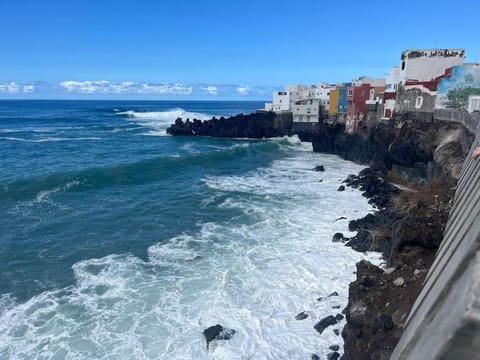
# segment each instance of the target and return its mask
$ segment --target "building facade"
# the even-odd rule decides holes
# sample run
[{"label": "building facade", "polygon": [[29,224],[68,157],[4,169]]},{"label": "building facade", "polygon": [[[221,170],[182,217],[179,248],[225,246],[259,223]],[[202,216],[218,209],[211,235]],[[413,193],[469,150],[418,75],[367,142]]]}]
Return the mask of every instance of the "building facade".
[{"label": "building facade", "polygon": [[401,53],[401,58],[399,78],[399,82],[404,85],[408,82],[426,82],[431,81],[444,74],[445,70],[453,66],[464,64],[465,53],[465,49],[416,49],[414,50],[406,50]]}]

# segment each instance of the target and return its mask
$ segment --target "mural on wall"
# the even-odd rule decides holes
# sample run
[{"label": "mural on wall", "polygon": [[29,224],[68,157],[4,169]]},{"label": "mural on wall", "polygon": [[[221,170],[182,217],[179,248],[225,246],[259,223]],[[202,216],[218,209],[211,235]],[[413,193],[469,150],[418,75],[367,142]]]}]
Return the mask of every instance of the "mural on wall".
[{"label": "mural on wall", "polygon": [[468,105],[468,97],[471,95],[480,95],[480,65],[463,65],[461,66],[454,66],[452,69],[452,73],[451,77],[441,79],[437,89],[436,108],[445,108],[466,109]]}]

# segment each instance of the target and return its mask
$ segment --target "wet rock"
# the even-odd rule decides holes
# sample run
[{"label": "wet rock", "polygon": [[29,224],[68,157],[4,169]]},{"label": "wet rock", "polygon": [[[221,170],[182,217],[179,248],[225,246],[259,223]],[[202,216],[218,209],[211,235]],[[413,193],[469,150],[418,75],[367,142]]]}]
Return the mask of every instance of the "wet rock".
[{"label": "wet rock", "polygon": [[332,306],[332,309],[340,309],[341,307],[341,305],[335,305],[337,306]]},{"label": "wet rock", "polygon": [[336,320],[339,321],[343,320],[344,318],[345,317],[341,314],[337,314],[335,317]]},{"label": "wet rock", "polygon": [[295,319],[298,320],[303,320],[307,318],[308,318],[308,313],[307,315],[305,311],[304,311],[300,313],[295,316]]},{"label": "wet rock", "polygon": [[329,295],[327,296],[330,297],[338,296],[338,293],[335,291],[333,292]]},{"label": "wet rock", "polygon": [[340,354],[337,352],[332,352],[327,354],[327,360],[338,360],[340,358]]},{"label": "wet rock", "polygon": [[316,166],[313,170],[319,172],[324,172],[325,170],[324,166],[320,165]]},{"label": "wet rock", "polygon": [[312,360],[320,360],[320,357],[316,354],[312,354],[311,359]]},{"label": "wet rock", "polygon": [[378,328],[384,331],[388,331],[393,329],[394,325],[393,320],[391,316],[387,314],[381,314],[383,315],[379,315],[376,319],[376,324]]},{"label": "wet rock", "polygon": [[339,351],[340,347],[339,345],[332,345],[328,348],[331,350],[335,352]]},{"label": "wet rock", "polygon": [[344,242],[346,240],[343,234],[341,233],[335,233],[333,236],[333,237],[332,241],[335,242]]},{"label": "wet rock", "polygon": [[342,185],[336,190],[340,192],[341,192],[345,191],[345,187],[346,186]]},{"label": "wet rock", "polygon": [[337,324],[338,321],[337,320],[335,317],[330,315],[324,318],[315,324],[314,327],[321,335],[325,329],[330,326],[333,325]]},{"label": "wet rock", "polygon": [[218,324],[214,326],[212,326],[204,330],[203,333],[205,337],[207,345],[207,350],[209,347],[209,343],[214,340],[228,340],[232,338],[235,333],[235,329],[228,329]]},{"label": "wet rock", "polygon": [[393,286],[394,285],[398,287],[400,287],[404,285],[405,284],[405,280],[401,277],[396,278],[393,282]]},{"label": "wet rock", "polygon": [[339,336],[340,335],[340,331],[338,329],[334,329],[333,331],[336,336]]}]

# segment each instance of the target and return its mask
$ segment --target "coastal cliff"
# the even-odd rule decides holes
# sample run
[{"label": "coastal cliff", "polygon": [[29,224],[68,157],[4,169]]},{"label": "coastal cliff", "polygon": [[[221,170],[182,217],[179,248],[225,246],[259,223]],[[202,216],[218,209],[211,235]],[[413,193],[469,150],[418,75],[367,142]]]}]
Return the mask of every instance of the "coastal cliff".
[{"label": "coastal cliff", "polygon": [[359,232],[351,239],[344,238],[342,234],[336,234],[335,240],[341,239],[358,251],[382,251],[388,270],[381,269],[365,261],[357,263],[356,280],[349,286],[349,301],[345,311],[347,322],[342,333],[345,344],[344,359],[388,359],[403,332],[403,327],[412,306],[422,288],[425,277],[435,257],[436,251],[441,243],[455,189],[464,160],[474,138],[461,124],[449,122],[424,122],[398,118],[386,124],[381,123],[371,128],[363,127],[354,135],[346,134],[342,125],[322,125],[313,140],[314,151],[333,153],[350,160],[371,166],[356,176],[350,176],[346,181],[347,185],[361,189],[369,200],[378,210],[375,214],[350,222],[350,230]]}]

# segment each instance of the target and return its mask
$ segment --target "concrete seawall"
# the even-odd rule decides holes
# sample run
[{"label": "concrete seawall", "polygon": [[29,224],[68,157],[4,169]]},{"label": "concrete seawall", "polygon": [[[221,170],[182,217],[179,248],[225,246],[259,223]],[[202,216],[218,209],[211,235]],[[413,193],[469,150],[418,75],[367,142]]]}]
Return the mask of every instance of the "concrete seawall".
[{"label": "concrete seawall", "polygon": [[438,251],[434,262],[425,281],[424,287],[417,299],[410,313],[402,335],[391,357],[392,360],[401,359],[479,359],[480,355],[480,160],[471,160],[471,153],[480,142],[480,114],[470,114],[453,110],[439,110],[434,113],[434,119],[459,122],[476,135],[476,139],[464,164],[442,243]]}]

